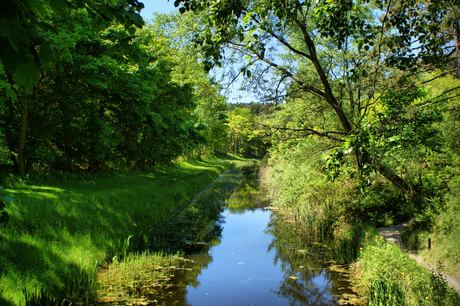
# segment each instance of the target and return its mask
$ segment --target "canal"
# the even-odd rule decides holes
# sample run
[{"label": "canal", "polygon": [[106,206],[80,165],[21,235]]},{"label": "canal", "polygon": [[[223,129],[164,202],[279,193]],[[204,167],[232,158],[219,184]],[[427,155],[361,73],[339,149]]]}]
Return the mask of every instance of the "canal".
[{"label": "canal", "polygon": [[354,296],[349,286],[347,270],[332,268],[333,261],[329,259],[323,247],[303,236],[299,230],[276,212],[269,209],[269,203],[258,189],[257,167],[247,167],[239,171],[234,170],[227,172],[185,209],[177,214],[169,224],[154,233],[157,247],[163,250],[167,244],[176,246],[171,250],[185,253],[183,259],[168,281],[145,293],[151,305],[346,305],[351,305]]}]

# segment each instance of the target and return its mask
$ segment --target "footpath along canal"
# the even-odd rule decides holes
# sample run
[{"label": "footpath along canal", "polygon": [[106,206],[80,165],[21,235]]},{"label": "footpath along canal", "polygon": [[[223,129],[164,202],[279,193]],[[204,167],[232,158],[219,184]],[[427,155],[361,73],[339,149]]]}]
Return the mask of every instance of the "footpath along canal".
[{"label": "footpath along canal", "polygon": [[353,296],[349,286],[347,273],[340,273],[335,269],[331,269],[331,263],[319,245],[303,237],[294,227],[273,211],[267,209],[269,203],[258,189],[257,167],[246,167],[241,170],[231,170],[226,172],[197,197],[185,208],[174,216],[168,224],[154,230],[151,234],[152,245],[159,250],[168,249],[173,252],[180,251],[184,256],[172,270],[170,276],[161,283],[139,290],[145,297],[148,305],[344,305],[348,305]]}]

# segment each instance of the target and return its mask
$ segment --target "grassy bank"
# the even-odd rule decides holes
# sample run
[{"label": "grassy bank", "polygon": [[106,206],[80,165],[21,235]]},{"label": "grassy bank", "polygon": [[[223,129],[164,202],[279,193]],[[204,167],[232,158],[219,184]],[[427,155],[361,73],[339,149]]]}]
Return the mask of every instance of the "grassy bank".
[{"label": "grassy bank", "polygon": [[33,295],[37,292],[49,292],[57,301],[89,298],[97,288],[96,278],[99,268],[109,262],[120,260],[132,250],[138,250],[148,243],[150,229],[164,221],[198,192],[238,160],[211,159],[204,161],[187,162],[178,163],[171,167],[147,172],[128,172],[113,174],[109,177],[85,177],[85,179],[62,177],[36,181],[6,189],[6,193],[16,200],[7,204],[9,221],[6,227],[1,226],[0,237],[0,305],[24,305],[27,295]]},{"label": "grassy bank", "polygon": [[439,266],[437,270],[432,272],[419,265],[398,247],[392,244],[386,243],[383,238],[377,235],[369,235],[361,248],[360,255],[354,266],[355,278],[356,284],[364,296],[366,296],[368,306],[381,305],[396,306],[403,305],[438,306],[444,305],[451,306],[460,305],[460,295],[447,286],[444,280],[442,266]]}]

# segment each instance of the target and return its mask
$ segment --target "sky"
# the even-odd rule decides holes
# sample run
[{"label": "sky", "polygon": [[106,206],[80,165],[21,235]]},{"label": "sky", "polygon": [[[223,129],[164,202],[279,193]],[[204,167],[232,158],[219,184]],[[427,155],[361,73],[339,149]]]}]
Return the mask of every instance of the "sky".
[{"label": "sky", "polygon": [[178,9],[174,7],[174,0],[162,0],[139,0],[144,4],[145,8],[141,11],[141,16],[147,19],[151,19],[153,11],[154,12],[165,13],[167,13],[171,12]]}]

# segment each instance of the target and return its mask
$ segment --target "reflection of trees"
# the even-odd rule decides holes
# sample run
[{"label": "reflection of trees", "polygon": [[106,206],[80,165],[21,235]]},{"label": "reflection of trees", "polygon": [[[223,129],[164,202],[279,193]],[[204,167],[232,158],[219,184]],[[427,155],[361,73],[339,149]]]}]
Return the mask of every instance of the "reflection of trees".
[{"label": "reflection of trees", "polygon": [[188,286],[196,287],[200,285],[197,279],[203,269],[207,268],[213,259],[209,254],[209,247],[220,244],[221,240],[223,220],[221,214],[224,208],[221,204],[229,197],[239,184],[239,171],[231,171],[220,177],[194,200],[187,208],[165,224],[152,230],[150,237],[150,249],[156,251],[175,252],[179,251],[189,255],[189,260],[185,260],[178,268],[172,270],[174,275],[173,279],[165,282],[150,292],[144,293],[149,300],[156,300],[157,302],[151,305],[163,304],[170,305],[188,305],[186,299]]},{"label": "reflection of trees", "polygon": [[213,260],[209,253],[210,245],[205,245],[200,252],[188,256],[188,260],[184,261],[180,266],[178,270],[173,270],[174,275],[173,279],[165,283],[160,287],[148,294],[145,295],[151,301],[156,300],[156,302],[151,305],[189,305],[187,302],[187,287],[191,286],[195,288],[200,285],[198,278],[202,271],[206,269]]},{"label": "reflection of trees", "polygon": [[150,250],[174,252],[181,251],[187,253],[198,251],[204,244],[219,244],[222,230],[222,223],[221,214],[224,209],[221,204],[230,196],[232,192],[239,185],[239,172],[231,171],[220,177],[194,200],[185,210],[178,214],[171,220],[165,224],[152,230],[150,236],[151,241],[150,246]]},{"label": "reflection of trees", "polygon": [[[151,300],[157,300],[158,304],[173,305],[187,305],[187,287],[191,286],[197,288],[200,284],[197,278],[201,273],[214,260],[209,253],[210,246],[220,244],[222,229],[222,205],[217,205],[232,196],[231,202],[225,204],[232,214],[252,210],[261,205],[261,201],[257,197],[257,179],[247,172],[240,184],[235,173],[220,180],[210,188],[185,211],[180,214],[161,229],[157,229],[154,236],[157,240],[154,245],[165,250],[179,250],[189,253],[188,258],[194,262],[183,262],[179,268],[192,270],[174,270],[174,280],[164,284],[163,288],[157,288],[153,294],[146,296]],[[274,237],[268,249],[275,251],[274,264],[280,264],[283,275],[283,279],[276,288],[270,290],[281,298],[287,299],[290,305],[334,305],[336,300],[332,295],[341,295],[344,284],[338,281],[340,274],[333,272],[327,272],[325,263],[328,259],[323,249],[313,243],[302,230],[285,221],[273,214],[266,231]]]},{"label": "reflection of trees", "polygon": [[336,299],[332,296],[344,294],[343,290],[344,283],[339,281],[339,273],[326,270],[327,257],[324,251],[321,247],[314,243],[300,230],[273,214],[266,231],[274,237],[269,247],[269,250],[275,250],[276,254],[274,260],[275,265],[279,262],[284,275],[283,280],[277,288],[270,290],[279,296],[288,299],[291,305],[332,305]]},{"label": "reflection of trees", "polygon": [[236,214],[240,214],[244,213],[249,210],[253,211],[258,208],[262,208],[266,206],[266,202],[264,201],[263,196],[259,190],[258,168],[253,166],[242,167],[242,173],[243,177],[239,186],[233,193],[230,198],[226,202],[226,207],[231,213]]}]

